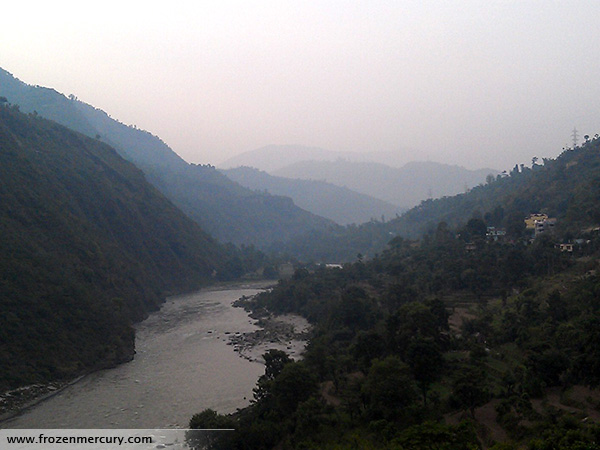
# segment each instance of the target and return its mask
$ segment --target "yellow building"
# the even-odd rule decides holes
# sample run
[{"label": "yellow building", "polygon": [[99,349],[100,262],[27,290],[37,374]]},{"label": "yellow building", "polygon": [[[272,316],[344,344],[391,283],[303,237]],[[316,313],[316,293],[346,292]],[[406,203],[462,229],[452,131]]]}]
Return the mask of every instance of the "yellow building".
[{"label": "yellow building", "polygon": [[538,214],[531,214],[525,219],[526,229],[531,230],[535,230],[536,226],[536,222],[543,222],[547,220],[548,220],[548,216],[545,214],[536,213]]}]

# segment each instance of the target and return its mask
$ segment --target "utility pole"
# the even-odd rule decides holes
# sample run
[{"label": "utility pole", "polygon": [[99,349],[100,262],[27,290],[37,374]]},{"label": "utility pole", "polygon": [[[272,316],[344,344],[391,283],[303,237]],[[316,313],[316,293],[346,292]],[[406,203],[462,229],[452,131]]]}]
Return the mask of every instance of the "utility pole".
[{"label": "utility pole", "polygon": [[574,149],[577,147],[578,143],[578,132],[575,126],[572,132],[573,148]]}]

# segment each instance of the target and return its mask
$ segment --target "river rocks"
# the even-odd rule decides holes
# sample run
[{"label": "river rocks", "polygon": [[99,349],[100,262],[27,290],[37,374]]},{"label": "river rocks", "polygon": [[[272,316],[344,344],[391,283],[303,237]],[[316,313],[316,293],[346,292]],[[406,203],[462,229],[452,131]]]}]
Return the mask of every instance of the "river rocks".
[{"label": "river rocks", "polygon": [[271,349],[278,349],[286,352],[294,359],[299,359],[304,351],[310,332],[310,325],[304,318],[294,315],[281,315],[281,316],[261,314],[256,324],[260,329],[252,332],[244,333],[237,333],[233,336],[229,336],[230,344],[234,345],[234,350],[243,357],[251,361],[258,361],[262,362],[262,355]]},{"label": "river rocks", "polygon": [[14,415],[19,410],[34,404],[41,400],[57,393],[70,383],[64,382],[56,382],[48,384],[36,384],[22,387],[2,393],[0,396],[0,421],[6,420]]}]

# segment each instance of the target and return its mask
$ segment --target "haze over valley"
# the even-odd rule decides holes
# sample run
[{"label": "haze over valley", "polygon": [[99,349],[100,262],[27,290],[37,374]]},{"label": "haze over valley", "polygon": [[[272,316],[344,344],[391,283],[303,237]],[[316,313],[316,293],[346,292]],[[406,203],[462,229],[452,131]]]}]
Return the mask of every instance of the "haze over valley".
[{"label": "haze over valley", "polygon": [[0,41],[0,444],[50,444],[51,433],[119,433],[123,438],[152,433],[152,448],[266,449],[345,448],[540,450],[597,449],[600,432],[600,97],[600,60],[594,56],[600,39],[600,7],[596,2],[478,1],[286,2],[104,2],[100,5],[62,1],[4,4]]}]

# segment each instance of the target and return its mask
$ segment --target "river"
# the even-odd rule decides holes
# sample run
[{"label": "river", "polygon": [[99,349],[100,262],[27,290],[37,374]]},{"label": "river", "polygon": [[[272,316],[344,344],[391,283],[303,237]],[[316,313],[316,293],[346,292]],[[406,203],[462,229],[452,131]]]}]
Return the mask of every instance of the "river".
[{"label": "river", "polygon": [[228,340],[235,334],[256,331],[257,327],[242,308],[233,308],[231,303],[241,297],[257,294],[264,285],[255,283],[225,288],[208,288],[195,293],[170,297],[160,310],[136,326],[136,354],[134,360],[114,368],[91,374],[48,399],[24,411],[21,415],[2,423],[1,428],[185,428],[194,413],[211,408],[223,414],[248,405],[258,377],[264,373],[263,364],[240,357]]}]

